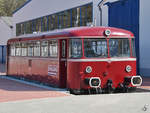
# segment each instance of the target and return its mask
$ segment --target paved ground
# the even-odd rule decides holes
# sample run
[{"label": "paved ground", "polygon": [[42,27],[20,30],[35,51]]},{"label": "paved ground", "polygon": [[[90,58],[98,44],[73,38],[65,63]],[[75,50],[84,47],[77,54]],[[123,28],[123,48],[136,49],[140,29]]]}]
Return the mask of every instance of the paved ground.
[{"label": "paved ground", "polygon": [[138,87],[140,88],[134,93],[130,93],[110,94],[88,95],[83,95],[77,96],[71,95],[62,90],[51,88],[49,89],[40,88],[35,86],[27,85],[23,83],[21,83],[6,79],[1,76],[0,79],[0,113],[128,113],[150,113],[150,78],[146,78],[142,79],[144,80],[142,87]]},{"label": "paved ground", "polygon": [[0,102],[8,102],[13,101],[26,100],[35,99],[42,98],[59,97],[66,96],[70,95],[66,93],[66,94],[61,91],[56,91],[52,89],[48,89],[40,88],[35,86],[29,85],[22,83],[21,83],[11,80],[5,79],[7,78],[0,77]]}]

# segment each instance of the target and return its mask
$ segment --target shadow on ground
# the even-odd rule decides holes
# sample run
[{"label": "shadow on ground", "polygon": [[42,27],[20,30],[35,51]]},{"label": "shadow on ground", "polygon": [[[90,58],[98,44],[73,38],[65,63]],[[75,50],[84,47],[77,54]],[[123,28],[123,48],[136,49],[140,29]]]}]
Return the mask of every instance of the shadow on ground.
[{"label": "shadow on ground", "polygon": [[8,79],[9,77],[6,78],[1,76],[0,79],[0,90],[15,91],[61,91],[59,92],[66,90],[64,89],[56,88],[45,86],[38,84],[36,84],[28,82],[26,83],[28,84],[24,83],[21,82],[25,82],[27,81],[19,80],[20,82],[18,82],[14,80],[10,80]]}]

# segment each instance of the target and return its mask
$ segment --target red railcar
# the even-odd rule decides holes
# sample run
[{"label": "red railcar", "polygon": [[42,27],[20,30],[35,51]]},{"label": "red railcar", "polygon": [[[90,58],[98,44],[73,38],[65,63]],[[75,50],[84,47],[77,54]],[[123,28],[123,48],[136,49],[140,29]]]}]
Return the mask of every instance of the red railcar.
[{"label": "red railcar", "polygon": [[39,34],[34,34],[22,37],[15,38],[8,40],[7,70],[7,75],[30,80],[35,81],[49,85],[62,88],[68,88],[71,93],[80,93],[86,91],[107,92],[118,91],[127,91],[131,88],[135,88],[136,86],[140,86],[142,82],[142,78],[140,76],[136,76],[136,61],[134,39],[135,41],[134,35],[130,32],[126,30],[116,28],[108,27],[79,27],[75,28],[72,28],[50,32],[43,33]]}]

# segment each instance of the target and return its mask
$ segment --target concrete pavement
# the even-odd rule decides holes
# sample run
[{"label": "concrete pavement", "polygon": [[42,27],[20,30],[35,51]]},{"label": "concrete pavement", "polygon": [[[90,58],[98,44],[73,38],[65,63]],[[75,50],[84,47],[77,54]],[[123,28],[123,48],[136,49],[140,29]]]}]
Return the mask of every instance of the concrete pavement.
[{"label": "concrete pavement", "polygon": [[74,96],[70,96],[54,98],[41,99],[33,100],[9,102],[4,103],[0,103],[0,113],[150,113],[150,93],[148,92],[146,93],[132,93],[116,94],[112,94],[94,95],[90,95]]}]

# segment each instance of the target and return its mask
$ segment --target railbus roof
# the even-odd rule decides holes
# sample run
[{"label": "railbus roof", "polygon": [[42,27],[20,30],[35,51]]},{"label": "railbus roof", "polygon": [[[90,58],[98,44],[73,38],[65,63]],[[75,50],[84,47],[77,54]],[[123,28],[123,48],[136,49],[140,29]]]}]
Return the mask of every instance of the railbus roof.
[{"label": "railbus roof", "polygon": [[[75,27],[71,28],[63,29],[51,31],[39,33],[35,33],[27,35],[23,35],[15,38],[9,39],[8,42],[9,43],[17,41],[21,41],[34,40],[38,40],[52,38],[57,38],[64,37],[68,38],[75,37],[79,38],[80,37],[84,38],[89,37],[93,38],[96,37],[104,37],[111,38],[109,37],[113,38],[111,37],[120,38],[133,38],[134,36],[132,32],[122,29],[118,28],[110,27]],[[109,36],[108,37],[105,35],[105,31],[108,30],[112,31],[111,32]]]}]

